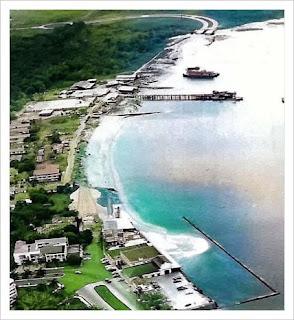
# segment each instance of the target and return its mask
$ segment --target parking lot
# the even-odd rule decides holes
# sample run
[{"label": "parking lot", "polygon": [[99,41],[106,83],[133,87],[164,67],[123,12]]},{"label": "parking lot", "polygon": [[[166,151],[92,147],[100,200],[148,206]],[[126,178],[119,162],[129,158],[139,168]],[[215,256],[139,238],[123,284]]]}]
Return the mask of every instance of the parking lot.
[{"label": "parking lot", "polygon": [[[204,295],[200,293],[194,288],[192,283],[188,282],[181,272],[173,272],[173,273],[161,276],[154,278],[154,279],[159,285],[164,293],[172,303],[175,309],[181,310],[184,309],[195,309],[210,303],[209,298],[205,297]],[[178,290],[179,287],[186,288],[181,290]],[[177,280],[173,279],[177,278]],[[173,282],[176,281],[176,283]]]}]

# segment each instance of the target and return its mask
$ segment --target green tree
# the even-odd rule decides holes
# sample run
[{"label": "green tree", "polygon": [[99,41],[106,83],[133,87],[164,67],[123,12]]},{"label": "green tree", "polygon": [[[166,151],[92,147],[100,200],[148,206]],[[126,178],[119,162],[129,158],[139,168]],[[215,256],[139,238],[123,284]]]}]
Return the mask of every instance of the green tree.
[{"label": "green tree", "polygon": [[93,238],[93,234],[91,230],[87,229],[81,232],[80,233],[80,241],[81,243],[84,247],[88,245],[92,242]]},{"label": "green tree", "polygon": [[81,264],[81,260],[82,260],[79,256],[75,255],[70,255],[67,257],[67,261],[69,265],[75,266],[79,266]]},{"label": "green tree", "polygon": [[80,239],[79,239],[78,235],[72,232],[68,232],[64,233],[64,236],[68,238],[69,245],[70,244],[78,244],[80,243]]},{"label": "green tree", "polygon": [[158,292],[153,292],[149,293],[145,293],[141,295],[141,301],[143,305],[146,310],[169,310],[171,309],[170,305],[166,302],[166,298],[165,297],[162,293]]},{"label": "green tree", "polygon": [[51,137],[50,138],[51,142],[54,143],[59,143],[61,142],[60,135],[57,130],[54,130]]}]

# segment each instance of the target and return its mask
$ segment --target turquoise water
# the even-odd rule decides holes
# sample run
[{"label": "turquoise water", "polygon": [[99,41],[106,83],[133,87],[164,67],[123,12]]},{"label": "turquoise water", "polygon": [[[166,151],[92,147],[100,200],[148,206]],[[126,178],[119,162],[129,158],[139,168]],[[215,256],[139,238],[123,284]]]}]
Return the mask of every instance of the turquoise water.
[{"label": "turquoise water", "polygon": [[[283,276],[282,264],[283,256],[283,224],[280,211],[263,189],[251,190],[250,180],[242,177],[242,163],[240,156],[252,162],[248,170],[254,176],[260,169],[260,164],[254,160],[257,152],[269,154],[275,159],[275,153],[271,154],[271,144],[262,149],[260,143],[264,146],[264,140],[268,133],[261,125],[253,140],[247,137],[248,132],[242,133],[238,126],[238,116],[245,108],[244,104],[200,102],[153,102],[143,104],[142,111],[162,111],[162,114],[127,120],[114,148],[114,162],[121,184],[119,191],[124,193],[129,206],[143,221],[155,226],[164,227],[170,234],[186,234],[201,237],[199,233],[183,220],[183,215],[220,243],[230,252],[266,279],[275,289],[282,290]],[[190,279],[208,295],[217,301],[220,306],[225,307],[244,300],[271,292],[268,288],[215,246],[211,245],[204,253],[185,258],[174,256],[179,262]],[[265,301],[255,302],[254,308],[280,309],[283,304],[282,295],[271,299],[270,305]],[[272,139],[272,143],[279,143],[281,136],[279,132]],[[252,304],[245,304],[237,308],[251,308]],[[225,126],[228,119],[232,120],[232,126]],[[277,191],[282,182],[282,178],[278,178]],[[230,176],[235,174],[240,176],[236,181]],[[221,160],[227,165],[220,165]],[[283,165],[278,160],[278,167]]]}]

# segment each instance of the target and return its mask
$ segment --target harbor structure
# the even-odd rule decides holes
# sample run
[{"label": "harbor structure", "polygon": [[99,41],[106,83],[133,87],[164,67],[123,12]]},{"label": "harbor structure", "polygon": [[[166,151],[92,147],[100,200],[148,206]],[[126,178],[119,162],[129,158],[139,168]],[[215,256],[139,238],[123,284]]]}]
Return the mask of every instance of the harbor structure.
[{"label": "harbor structure", "polygon": [[188,100],[197,101],[223,101],[227,100],[232,101],[241,101],[244,99],[241,97],[237,97],[236,92],[222,91],[218,91],[214,90],[212,93],[196,94],[150,94],[138,95],[138,99],[145,101],[190,101]]}]

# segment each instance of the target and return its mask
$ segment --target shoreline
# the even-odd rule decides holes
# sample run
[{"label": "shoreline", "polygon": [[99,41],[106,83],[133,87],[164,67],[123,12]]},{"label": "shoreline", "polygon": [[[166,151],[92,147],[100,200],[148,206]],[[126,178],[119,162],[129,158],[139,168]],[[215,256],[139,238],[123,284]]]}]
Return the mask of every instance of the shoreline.
[{"label": "shoreline", "polygon": [[[146,223],[140,217],[139,213],[135,212],[129,205],[118,175],[116,171],[115,166],[113,159],[113,154],[107,156],[111,156],[111,163],[112,175],[116,181],[113,187],[118,190],[118,193],[122,202],[122,204],[132,221],[135,220],[136,226],[138,225],[138,230],[144,229],[144,225],[150,228],[157,230],[153,233],[162,235],[162,230],[168,231],[161,227]],[[274,23],[273,20],[269,20],[264,22],[255,22],[251,24],[246,24],[246,28],[242,31],[260,31],[255,29],[261,26],[267,27],[266,26],[271,24],[282,24],[285,19],[275,19],[274,21],[279,21]],[[161,72],[158,76],[157,74],[153,75],[157,82],[161,83],[160,81],[164,80],[168,75],[170,70],[166,72]],[[111,140],[111,145],[108,150],[112,150],[116,142],[116,138],[120,135],[122,127],[121,125],[120,128],[116,133]],[[178,46],[176,46],[177,53],[181,52],[182,45],[188,40],[184,39]],[[222,32],[230,32],[237,31],[236,28],[232,28],[228,29],[219,30]],[[170,239],[174,235],[170,232],[165,232],[164,235]],[[152,243],[162,251],[161,246],[158,246],[153,240],[154,236],[151,236]],[[221,35],[217,32],[216,36],[211,36],[216,38]],[[125,119],[121,119],[119,121],[121,122]],[[162,243],[162,239],[158,242]],[[156,63],[153,64],[157,67]],[[202,40],[204,38],[201,36]],[[160,232],[155,232],[158,230]],[[146,236],[148,239],[148,234]],[[191,37],[186,38],[190,39]],[[145,91],[145,87],[143,90]],[[210,39],[204,39],[209,40]]]},{"label": "shoreline", "polygon": [[[91,139],[95,139],[95,135],[98,135],[103,132],[104,126],[107,126],[108,131],[105,140],[102,139],[102,147],[106,147],[103,151],[102,156],[104,160],[108,157],[110,157],[109,162],[108,160],[109,166],[107,171],[111,176],[110,181],[112,182],[107,185],[100,184],[95,186],[94,188],[113,188],[116,190],[121,189],[121,192],[118,191],[119,197],[124,199],[123,204],[128,206],[125,202],[127,201],[117,172],[115,168],[113,157],[113,149],[118,137],[121,134],[125,119],[121,117],[115,117],[115,111],[114,113],[104,116],[102,120],[94,130],[88,140],[87,151],[87,159],[90,153],[89,146]],[[270,24],[278,25],[284,23],[284,18],[279,19],[272,19],[267,21],[250,23],[232,28],[218,30],[221,32],[232,32],[239,28],[246,27],[244,32],[251,30],[256,31],[256,27],[266,26]],[[171,55],[175,54],[178,56],[181,52],[182,47],[185,42],[191,38],[191,34],[184,35],[179,35],[184,39],[179,43],[172,44],[175,47]],[[140,72],[144,67],[158,65],[156,62],[156,58],[165,52],[166,48],[171,49],[168,44],[167,47],[138,69],[134,73]],[[156,77],[156,82],[168,75],[169,71],[165,72],[161,71],[160,75],[151,75],[150,78]],[[133,221],[139,218],[139,222],[148,225],[139,216],[135,211],[134,214],[129,214]],[[113,131],[109,130],[109,122],[111,121],[106,119],[111,119],[110,118],[114,119],[115,124],[113,128]],[[91,182],[88,181],[88,187],[93,187]],[[219,34],[207,37],[209,42],[209,37],[217,37]],[[89,180],[90,173],[85,172]],[[130,212],[133,209],[128,208]],[[144,92],[146,88],[142,88]],[[164,228],[158,227],[162,230]],[[119,194],[122,193],[123,197]]]}]

